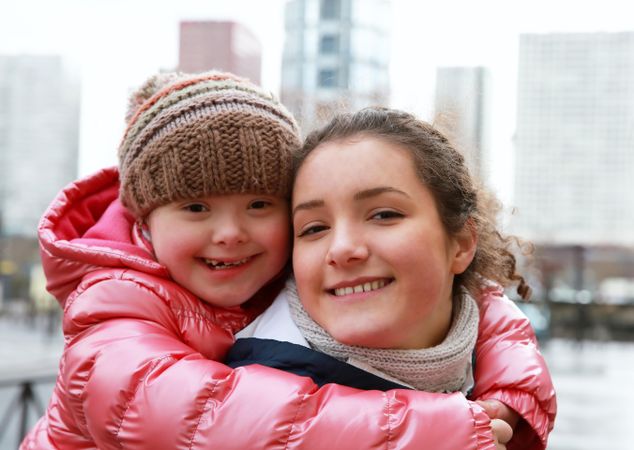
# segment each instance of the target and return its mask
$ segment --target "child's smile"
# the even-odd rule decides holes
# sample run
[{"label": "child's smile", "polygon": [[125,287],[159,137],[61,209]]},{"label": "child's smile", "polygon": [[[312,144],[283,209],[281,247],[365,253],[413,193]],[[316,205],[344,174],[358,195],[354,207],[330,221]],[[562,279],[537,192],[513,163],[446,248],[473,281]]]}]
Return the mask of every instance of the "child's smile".
[{"label": "child's smile", "polygon": [[158,261],[167,267],[174,280],[208,303],[225,307],[236,306],[248,300],[281,271],[288,261],[289,243],[288,205],[284,199],[265,195],[243,194],[209,196],[204,198],[171,203],[154,210],[147,219],[153,247]]},{"label": "child's smile", "polygon": [[211,269],[216,270],[224,270],[232,268],[238,268],[244,265],[252,260],[256,256],[248,256],[250,257],[243,258],[235,261],[212,259],[203,258],[203,260]]}]

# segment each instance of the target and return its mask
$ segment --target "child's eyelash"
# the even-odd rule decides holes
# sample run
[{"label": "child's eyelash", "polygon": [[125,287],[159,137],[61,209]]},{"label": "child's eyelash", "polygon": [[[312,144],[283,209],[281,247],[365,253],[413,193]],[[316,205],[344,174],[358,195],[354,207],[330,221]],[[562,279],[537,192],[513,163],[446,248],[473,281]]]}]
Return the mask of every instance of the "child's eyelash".
[{"label": "child's eyelash", "polygon": [[207,211],[207,207],[205,205],[198,203],[191,203],[193,204],[188,204],[183,207],[183,210],[194,213],[204,212]]},{"label": "child's eyelash", "polygon": [[271,202],[267,200],[255,200],[249,204],[249,208],[254,209],[263,209],[268,207],[272,205],[272,202]]}]

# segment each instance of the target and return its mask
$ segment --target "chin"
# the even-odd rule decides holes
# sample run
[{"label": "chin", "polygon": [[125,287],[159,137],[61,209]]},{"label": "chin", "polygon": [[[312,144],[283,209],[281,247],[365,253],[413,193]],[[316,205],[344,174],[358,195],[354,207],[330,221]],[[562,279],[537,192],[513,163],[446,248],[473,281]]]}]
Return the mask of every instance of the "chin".
[{"label": "chin", "polygon": [[344,330],[327,330],[336,341],[343,344],[352,346],[375,347],[377,342],[372,342],[373,333],[370,333],[365,330],[356,330],[348,328]]},{"label": "chin", "polygon": [[233,295],[215,296],[203,295],[198,296],[202,301],[212,306],[226,308],[240,305],[250,298],[250,297],[245,300],[242,299],[242,297],[236,299]]}]

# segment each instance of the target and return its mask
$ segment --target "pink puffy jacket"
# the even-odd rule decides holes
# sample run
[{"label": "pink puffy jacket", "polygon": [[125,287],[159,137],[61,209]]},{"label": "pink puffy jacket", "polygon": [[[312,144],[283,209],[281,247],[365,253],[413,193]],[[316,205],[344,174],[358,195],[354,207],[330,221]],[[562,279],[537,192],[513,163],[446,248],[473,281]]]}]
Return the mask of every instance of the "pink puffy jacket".
[{"label": "pink puffy jacket", "polygon": [[[226,449],[494,449],[488,417],[478,405],[459,394],[436,394],[404,390],[364,391],[337,385],[326,385],[319,390],[310,379],[257,365],[231,369],[219,363],[233,340],[233,334],[260,312],[260,307],[224,309],[210,307],[168,279],[167,270],[130,239],[132,219],[117,200],[118,180],[117,169],[106,169],[65,189],[54,201],[39,226],[42,256],[50,290],[64,308],[65,347],[54,392],[46,413],[22,443],[21,449],[47,448]],[[499,291],[489,290],[480,298],[482,319],[477,349],[475,398],[498,398],[523,416],[509,449],[544,449],[555,417],[556,404],[552,382],[526,318]]]}]

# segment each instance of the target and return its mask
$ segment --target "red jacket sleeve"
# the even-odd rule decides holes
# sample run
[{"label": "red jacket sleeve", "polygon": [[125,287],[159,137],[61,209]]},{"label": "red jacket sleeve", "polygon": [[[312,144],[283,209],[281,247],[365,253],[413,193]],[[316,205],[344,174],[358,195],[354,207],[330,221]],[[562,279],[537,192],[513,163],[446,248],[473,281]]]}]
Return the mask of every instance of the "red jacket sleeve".
[{"label": "red jacket sleeve", "polygon": [[497,399],[517,412],[522,417],[515,429],[513,438],[507,446],[509,450],[529,449],[540,450],[546,448],[548,435],[553,428],[556,412],[556,398],[553,383],[529,321],[513,302],[498,292],[493,292],[483,297],[480,309],[480,329],[476,348],[475,387],[472,397],[476,399]]},{"label": "red jacket sleeve", "polygon": [[[196,317],[194,312],[163,297],[161,292],[128,280],[113,280],[95,284],[67,302],[64,323],[67,342],[53,404],[48,407],[46,441],[65,448],[77,448],[92,440],[99,449],[124,448],[253,448],[404,449],[408,448],[461,449],[494,449],[489,420],[480,407],[460,394],[438,394],[401,390],[387,392],[365,391],[334,385],[317,388],[312,380],[258,365],[233,370],[215,361],[229,345],[232,337],[212,322]],[[36,434],[22,444],[25,449],[39,438]]]}]

